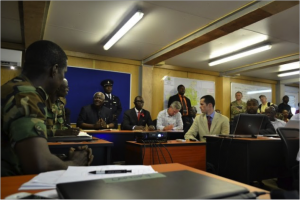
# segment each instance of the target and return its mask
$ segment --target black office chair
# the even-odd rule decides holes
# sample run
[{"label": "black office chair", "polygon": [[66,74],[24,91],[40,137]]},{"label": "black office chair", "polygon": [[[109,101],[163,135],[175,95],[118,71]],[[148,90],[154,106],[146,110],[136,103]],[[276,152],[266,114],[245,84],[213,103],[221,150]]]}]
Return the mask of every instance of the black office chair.
[{"label": "black office chair", "polygon": [[292,188],[285,188],[288,189],[295,189],[299,191],[299,161],[296,160],[297,155],[299,151],[299,129],[292,128],[278,127],[277,131],[284,145],[285,167],[286,165],[287,171],[287,176],[291,176],[292,178]]}]

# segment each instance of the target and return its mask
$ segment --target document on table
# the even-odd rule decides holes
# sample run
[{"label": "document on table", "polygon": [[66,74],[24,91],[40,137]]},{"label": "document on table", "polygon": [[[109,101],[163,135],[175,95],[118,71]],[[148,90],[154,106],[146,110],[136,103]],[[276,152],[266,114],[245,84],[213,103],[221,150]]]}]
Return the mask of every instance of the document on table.
[{"label": "document on table", "polygon": [[[101,166],[87,166],[89,167],[83,166],[71,166],[66,170],[62,170],[43,173],[39,174],[29,181],[23,184],[19,189],[20,190],[46,189],[52,189],[56,188],[56,184],[61,183],[70,182],[83,181],[100,179],[109,178],[129,176],[135,175],[139,175],[157,173],[151,166],[135,165],[105,165]],[[104,171],[107,170],[130,170],[133,172],[127,173],[103,174],[91,174],[88,172],[95,171]]]},{"label": "document on table", "polygon": [[93,137],[85,132],[81,131],[80,131],[78,135],[76,136],[86,136]]}]

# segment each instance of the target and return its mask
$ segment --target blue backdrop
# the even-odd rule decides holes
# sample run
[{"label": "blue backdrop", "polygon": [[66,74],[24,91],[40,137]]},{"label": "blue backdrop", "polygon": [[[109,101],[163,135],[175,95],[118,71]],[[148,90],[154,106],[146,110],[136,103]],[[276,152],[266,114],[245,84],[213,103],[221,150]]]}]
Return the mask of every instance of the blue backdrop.
[{"label": "blue backdrop", "polygon": [[122,112],[118,119],[118,123],[122,123],[123,115],[124,111],[128,110],[130,105],[130,98],[131,78],[131,74],[124,73],[118,72],[106,71],[95,69],[72,67],[68,66],[68,70],[65,76],[68,81],[69,87],[69,92],[66,97],[67,101],[66,108],[70,108],[71,114],[70,119],[71,123],[76,123],[79,114],[82,107],[89,104],[93,104],[93,96],[97,91],[104,92],[102,87],[100,84],[102,80],[107,79],[112,79],[114,82],[112,94],[119,97],[121,101],[122,107]]}]

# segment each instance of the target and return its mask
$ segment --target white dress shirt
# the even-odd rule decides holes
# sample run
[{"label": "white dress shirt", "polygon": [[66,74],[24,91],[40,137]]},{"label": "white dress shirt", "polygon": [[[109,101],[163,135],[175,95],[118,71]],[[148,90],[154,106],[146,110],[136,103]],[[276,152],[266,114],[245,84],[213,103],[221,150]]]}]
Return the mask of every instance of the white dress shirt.
[{"label": "white dress shirt", "polygon": [[181,113],[179,112],[176,114],[172,116],[169,115],[167,111],[169,109],[165,109],[165,110],[159,112],[158,116],[157,117],[157,129],[159,130],[163,130],[164,127],[169,125],[173,124],[173,130],[182,130],[183,128],[183,124],[182,120]]}]

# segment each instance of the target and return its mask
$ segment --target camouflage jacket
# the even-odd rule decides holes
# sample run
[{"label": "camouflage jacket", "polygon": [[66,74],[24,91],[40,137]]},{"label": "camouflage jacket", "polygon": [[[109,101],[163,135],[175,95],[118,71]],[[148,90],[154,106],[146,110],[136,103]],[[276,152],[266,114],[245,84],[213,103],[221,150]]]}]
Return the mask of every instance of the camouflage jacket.
[{"label": "camouflage jacket", "polygon": [[47,127],[47,131],[48,137],[52,137],[54,136],[56,131],[59,130],[64,130],[69,128],[65,126],[65,100],[62,98],[58,98],[53,104],[50,99],[51,98],[49,98],[46,103],[48,111],[47,114],[47,119],[46,123]]},{"label": "camouflage jacket", "polygon": [[231,120],[233,120],[235,116],[242,113],[246,113],[247,105],[246,103],[242,101],[241,105],[240,103],[239,105],[237,101],[232,101],[234,102],[231,102],[230,106],[231,116]]},{"label": "camouflage jacket", "polygon": [[14,149],[16,143],[30,137],[42,137],[47,139],[47,133],[45,121],[46,121],[47,110],[44,102],[47,100],[48,96],[42,87],[34,87],[25,75],[21,75],[14,78],[8,82],[1,86],[1,121],[2,125],[1,130],[1,176],[6,176],[19,175],[23,174],[21,165]]}]

